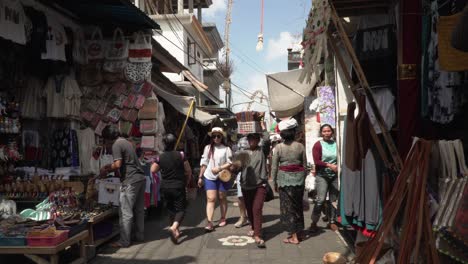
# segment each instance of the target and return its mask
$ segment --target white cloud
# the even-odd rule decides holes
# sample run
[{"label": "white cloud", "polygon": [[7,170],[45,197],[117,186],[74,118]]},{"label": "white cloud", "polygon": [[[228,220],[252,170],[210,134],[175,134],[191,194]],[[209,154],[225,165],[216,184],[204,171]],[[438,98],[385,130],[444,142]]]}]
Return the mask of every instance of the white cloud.
[{"label": "white cloud", "polygon": [[203,16],[206,18],[212,19],[216,17],[219,13],[223,13],[226,10],[227,6],[225,0],[213,0],[213,4],[207,9],[203,9]]},{"label": "white cloud", "polygon": [[284,59],[287,55],[287,50],[288,48],[292,48],[296,49],[298,45],[299,42],[300,44],[300,36],[296,35],[293,35],[289,32],[281,32],[278,38],[276,39],[272,39],[268,40],[268,42],[266,58],[268,61],[272,61],[283,57]]}]

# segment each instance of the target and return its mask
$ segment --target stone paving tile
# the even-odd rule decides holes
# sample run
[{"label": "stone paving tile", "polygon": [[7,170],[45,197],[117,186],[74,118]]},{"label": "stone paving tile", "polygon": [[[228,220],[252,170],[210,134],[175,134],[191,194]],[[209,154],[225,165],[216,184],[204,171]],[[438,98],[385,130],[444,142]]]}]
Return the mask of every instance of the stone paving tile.
[{"label": "stone paving tile", "polygon": [[[142,264],[151,263],[172,263],[183,264],[194,263],[213,264],[236,263],[265,263],[269,264],[282,263],[302,263],[315,264],[322,263],[322,258],[325,253],[333,251],[352,256],[352,253],[342,241],[337,234],[327,229],[317,236],[310,237],[299,245],[289,245],[282,243],[282,239],[286,237],[286,233],[279,221],[279,203],[278,198],[264,205],[264,237],[267,245],[267,249],[258,249],[254,243],[239,247],[232,247],[222,246],[218,239],[232,235],[245,236],[249,230],[248,226],[237,229],[233,224],[238,220],[238,208],[231,205],[237,200],[235,196],[229,196],[228,224],[226,227],[218,228],[213,233],[205,233],[204,229],[205,223],[205,198],[201,194],[196,201],[190,202],[184,222],[184,226],[181,227],[182,235],[179,245],[175,245],[170,241],[167,230],[168,221],[163,210],[157,214],[153,214],[146,220],[146,242],[115,251],[106,246],[100,248],[98,256],[92,260],[92,264],[109,263],[115,263],[119,264],[128,263]],[[310,212],[305,212],[306,226],[310,225]],[[214,220],[220,220],[219,209],[216,209]]]}]

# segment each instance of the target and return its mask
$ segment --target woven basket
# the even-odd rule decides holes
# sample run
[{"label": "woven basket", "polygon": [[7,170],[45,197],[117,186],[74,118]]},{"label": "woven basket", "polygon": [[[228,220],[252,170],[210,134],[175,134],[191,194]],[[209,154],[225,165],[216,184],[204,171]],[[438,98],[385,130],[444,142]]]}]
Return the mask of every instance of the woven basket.
[{"label": "woven basket", "polygon": [[242,134],[259,133],[261,132],[261,126],[259,122],[255,121],[251,121],[247,122],[238,122],[238,133],[241,134]]}]

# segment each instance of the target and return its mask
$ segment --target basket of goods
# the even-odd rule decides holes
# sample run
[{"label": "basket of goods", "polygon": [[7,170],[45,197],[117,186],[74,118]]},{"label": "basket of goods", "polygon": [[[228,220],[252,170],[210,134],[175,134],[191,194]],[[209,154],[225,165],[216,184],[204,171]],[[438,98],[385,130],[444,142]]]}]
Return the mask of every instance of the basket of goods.
[{"label": "basket of goods", "polygon": [[243,135],[253,133],[259,133],[262,131],[260,123],[263,119],[264,113],[260,112],[252,111],[248,111],[246,112],[241,112],[236,114],[236,116],[238,127],[238,133]]}]

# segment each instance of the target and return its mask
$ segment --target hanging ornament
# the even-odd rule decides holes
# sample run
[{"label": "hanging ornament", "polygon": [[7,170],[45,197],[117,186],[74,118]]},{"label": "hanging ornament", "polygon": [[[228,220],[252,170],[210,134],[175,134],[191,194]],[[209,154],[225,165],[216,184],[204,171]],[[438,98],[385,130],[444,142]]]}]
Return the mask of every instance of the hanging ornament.
[{"label": "hanging ornament", "polygon": [[260,32],[258,35],[257,43],[256,48],[257,51],[262,51],[263,49],[263,44],[264,40],[263,33],[263,29],[264,11],[264,0],[261,0],[261,9],[260,28]]},{"label": "hanging ornament", "polygon": [[258,39],[257,43],[256,50],[259,51],[263,50],[263,41],[264,43],[263,34],[261,33],[259,34],[258,35]]}]

